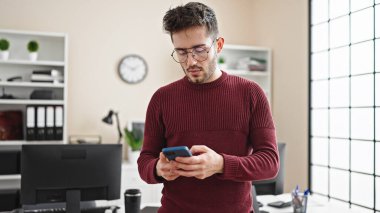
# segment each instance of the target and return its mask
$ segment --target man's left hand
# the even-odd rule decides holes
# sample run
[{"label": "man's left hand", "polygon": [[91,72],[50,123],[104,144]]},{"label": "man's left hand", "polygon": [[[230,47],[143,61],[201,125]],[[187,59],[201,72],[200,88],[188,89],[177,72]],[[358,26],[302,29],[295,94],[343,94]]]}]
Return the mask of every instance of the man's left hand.
[{"label": "man's left hand", "polygon": [[190,150],[194,156],[190,157],[176,157],[174,164],[177,169],[173,172],[176,174],[187,177],[195,177],[199,179],[204,179],[214,174],[219,173],[223,173],[224,164],[224,160],[222,156],[206,146],[202,145],[193,145]]}]

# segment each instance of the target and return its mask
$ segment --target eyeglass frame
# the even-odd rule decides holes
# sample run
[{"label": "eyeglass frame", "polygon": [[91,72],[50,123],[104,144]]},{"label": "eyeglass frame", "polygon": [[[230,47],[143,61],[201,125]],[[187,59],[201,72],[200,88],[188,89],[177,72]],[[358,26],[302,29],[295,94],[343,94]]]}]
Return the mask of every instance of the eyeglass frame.
[{"label": "eyeglass frame", "polygon": [[[189,57],[188,56],[188,55],[190,52],[194,60],[196,60],[198,62],[202,62],[207,60],[208,59],[208,55],[211,50],[213,45],[214,45],[215,41],[218,41],[219,39],[220,38],[215,38],[210,46],[211,47],[204,47],[209,49],[206,51],[207,55],[207,57],[203,60],[198,60],[195,58],[194,57],[194,50],[195,48],[199,48],[201,46],[206,44],[204,44],[195,46],[190,48],[186,48],[182,49],[183,48],[175,49],[174,49],[171,55],[171,56],[175,62],[179,63],[183,63],[187,61]],[[186,58],[185,60],[181,62],[177,61],[174,57],[174,53],[175,54],[177,50],[181,50],[186,51]],[[191,49],[191,51],[187,51],[190,49]]]}]

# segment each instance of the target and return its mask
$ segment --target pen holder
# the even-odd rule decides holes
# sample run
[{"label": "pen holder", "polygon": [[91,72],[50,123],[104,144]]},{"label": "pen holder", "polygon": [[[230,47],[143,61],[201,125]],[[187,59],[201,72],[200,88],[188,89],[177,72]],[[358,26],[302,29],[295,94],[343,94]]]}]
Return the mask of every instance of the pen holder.
[{"label": "pen holder", "polygon": [[297,193],[299,194],[292,193],[292,200],[293,212],[296,213],[306,213],[307,207],[308,195],[304,195],[303,193]]}]

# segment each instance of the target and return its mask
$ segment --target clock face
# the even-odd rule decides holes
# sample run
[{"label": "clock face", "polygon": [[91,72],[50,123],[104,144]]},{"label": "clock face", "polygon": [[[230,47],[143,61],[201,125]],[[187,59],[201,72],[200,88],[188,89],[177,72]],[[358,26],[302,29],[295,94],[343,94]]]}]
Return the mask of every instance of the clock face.
[{"label": "clock face", "polygon": [[126,55],[121,61],[119,65],[119,75],[121,79],[128,83],[132,83],[132,84],[141,82],[146,77],[148,69],[147,64],[143,58],[137,55]]}]

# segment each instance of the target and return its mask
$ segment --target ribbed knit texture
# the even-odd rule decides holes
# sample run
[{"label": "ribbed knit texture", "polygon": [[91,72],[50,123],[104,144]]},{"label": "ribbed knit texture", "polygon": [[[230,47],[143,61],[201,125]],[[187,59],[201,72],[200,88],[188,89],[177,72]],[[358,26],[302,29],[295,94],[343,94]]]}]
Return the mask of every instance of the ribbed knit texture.
[{"label": "ribbed knit texture", "polygon": [[[247,213],[252,211],[251,181],[273,178],[277,174],[279,165],[275,131],[269,105],[264,93],[256,83],[235,76],[231,76],[223,72],[221,77],[212,82],[203,84],[192,84],[186,77],[159,89],[153,96],[149,104],[146,116],[145,131],[143,147],[138,162],[140,177],[149,184],[164,182],[163,196],[161,200],[162,206],[158,212],[163,213],[179,212],[184,213],[208,213],[213,212],[224,213]],[[206,145],[224,157],[224,169],[223,174],[214,175],[202,180],[194,178],[180,177],[173,181],[167,181],[157,176],[155,169],[159,154],[163,147],[180,146]]]}]

